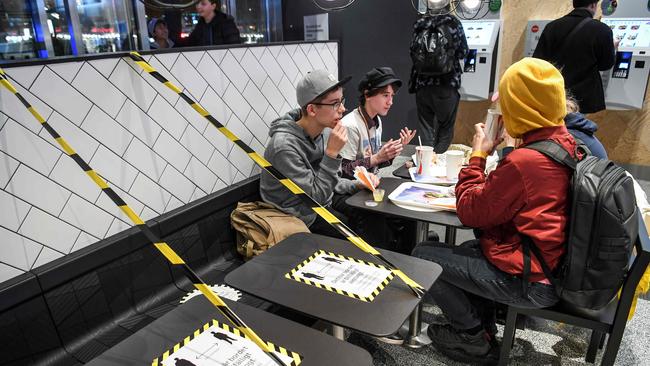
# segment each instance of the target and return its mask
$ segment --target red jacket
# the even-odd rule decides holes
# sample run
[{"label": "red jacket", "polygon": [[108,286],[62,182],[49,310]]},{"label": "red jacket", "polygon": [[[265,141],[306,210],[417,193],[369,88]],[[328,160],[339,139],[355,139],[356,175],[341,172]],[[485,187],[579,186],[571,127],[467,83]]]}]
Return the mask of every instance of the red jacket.
[{"label": "red jacket", "polygon": [[[490,262],[504,272],[519,275],[523,272],[523,258],[520,233],[528,236],[534,241],[548,265],[554,270],[565,251],[566,231],[570,206],[569,195],[569,185],[572,172],[569,168],[565,167],[536,151],[529,149],[518,148],[508,155],[486,179],[485,171],[485,159],[478,157],[471,158],[468,167],[461,170],[456,188],[457,204],[457,212],[461,222],[467,226],[482,229],[480,240],[483,253]],[[574,156],[576,143],[564,126],[536,129],[523,135],[524,146],[535,141],[550,139],[557,141]],[[531,269],[530,282],[536,282],[545,279],[540,263],[531,252]]]}]

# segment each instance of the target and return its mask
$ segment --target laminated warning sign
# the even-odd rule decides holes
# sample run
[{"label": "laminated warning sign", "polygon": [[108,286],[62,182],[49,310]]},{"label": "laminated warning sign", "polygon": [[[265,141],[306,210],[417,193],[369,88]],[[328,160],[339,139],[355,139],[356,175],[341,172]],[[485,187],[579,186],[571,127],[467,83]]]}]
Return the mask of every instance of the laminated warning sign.
[{"label": "laminated warning sign", "polygon": [[285,277],[315,287],[368,302],[373,301],[390,282],[394,276],[391,270],[381,265],[325,251],[319,250],[286,274]]},{"label": "laminated warning sign", "polygon": [[[236,328],[220,322],[212,320],[193,332],[169,350],[165,351],[161,356],[153,360],[152,366],[196,366],[211,365],[234,366],[276,366],[275,361],[271,358],[246,336]],[[265,342],[270,350],[287,366],[297,366],[301,364],[302,356],[270,342]]]}]

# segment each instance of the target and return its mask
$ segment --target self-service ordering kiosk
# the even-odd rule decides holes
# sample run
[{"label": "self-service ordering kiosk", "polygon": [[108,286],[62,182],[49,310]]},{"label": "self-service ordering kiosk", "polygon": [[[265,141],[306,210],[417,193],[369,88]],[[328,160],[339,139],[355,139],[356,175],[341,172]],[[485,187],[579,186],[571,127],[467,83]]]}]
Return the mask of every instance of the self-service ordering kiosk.
[{"label": "self-service ordering kiosk", "polygon": [[498,50],[497,43],[501,24],[499,19],[483,19],[481,20],[461,20],[469,48],[469,52],[462,65],[463,71],[460,92],[462,100],[469,101],[487,100],[495,87],[497,70],[497,54]]},{"label": "self-service ordering kiosk", "polygon": [[551,22],[551,20],[529,20],[526,30],[526,37],[525,42],[524,57],[532,57],[539,41],[542,33],[547,24]]},{"label": "self-service ordering kiosk", "polygon": [[[614,67],[601,73],[605,95],[606,108],[610,110],[620,110],[641,109],[644,102],[650,70],[650,18],[614,18],[606,17],[601,20],[612,29],[615,39],[620,41]],[[526,30],[526,47],[524,53],[525,57],[532,56],[543,30],[550,20],[530,20]]]},{"label": "self-service ordering kiosk", "polygon": [[645,97],[650,69],[650,18],[605,18],[601,20],[613,30],[614,38],[620,42],[616,56],[616,60],[613,69],[602,73],[607,109],[642,109]]}]

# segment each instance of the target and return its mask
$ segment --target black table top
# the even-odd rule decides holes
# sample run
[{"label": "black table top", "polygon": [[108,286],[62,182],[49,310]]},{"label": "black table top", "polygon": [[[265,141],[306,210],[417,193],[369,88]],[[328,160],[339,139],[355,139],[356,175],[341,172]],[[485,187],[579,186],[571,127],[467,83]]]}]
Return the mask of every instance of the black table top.
[{"label": "black table top", "polygon": [[466,228],[460,221],[456,213],[447,211],[426,212],[410,210],[402,208],[396,205],[389,200],[388,195],[394,191],[399,185],[408,181],[402,179],[389,177],[382,177],[380,183],[379,188],[383,188],[385,192],[384,200],[376,206],[372,207],[366,206],[365,202],[373,199],[372,192],[365,190],[361,190],[346,200],[347,204],[356,208],[362,209],[379,213],[389,216],[393,216],[453,227]]},{"label": "black table top", "polygon": [[[347,241],[309,233],[299,233],[291,236],[280,242],[266,252],[241,266],[226,276],[225,281],[229,285],[264,299],[343,327],[376,336],[387,336],[397,331],[420,301],[404,283],[396,277],[379,294],[371,303],[341,295],[285,278],[285,274],[318,250],[323,250],[366,261],[381,264],[380,262]],[[438,264],[386,250],[378,249],[386,258],[426,289],[430,288],[441,272],[441,268]]]},{"label": "black table top", "polygon": [[[303,358],[302,366],[318,366],[341,365],[354,366],[359,365],[372,366],[372,359],[368,352],[358,347],[307,327],[252,307],[224,299],[228,306],[263,339],[300,354]],[[230,325],[219,311],[202,296],[197,296],[147,326],[93,360],[86,365],[96,366],[105,365],[151,365],[153,359],[157,357],[203,325],[213,319]]]},{"label": "black table top", "polygon": [[411,177],[407,167],[406,168],[406,163],[400,167],[394,170],[392,174],[396,177],[406,179],[411,180]]}]

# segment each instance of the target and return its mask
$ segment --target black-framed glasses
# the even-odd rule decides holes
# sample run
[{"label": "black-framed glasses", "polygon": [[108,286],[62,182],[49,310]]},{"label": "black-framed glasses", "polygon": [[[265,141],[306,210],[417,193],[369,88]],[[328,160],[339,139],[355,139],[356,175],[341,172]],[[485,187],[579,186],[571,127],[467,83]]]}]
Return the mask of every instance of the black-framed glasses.
[{"label": "black-framed glasses", "polygon": [[311,103],[309,104],[324,106],[328,106],[332,108],[334,110],[338,110],[341,106],[345,104],[345,98],[343,98],[339,101],[338,101],[331,103]]}]

